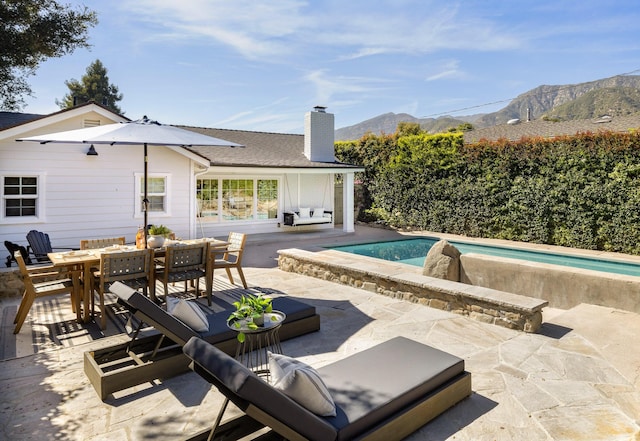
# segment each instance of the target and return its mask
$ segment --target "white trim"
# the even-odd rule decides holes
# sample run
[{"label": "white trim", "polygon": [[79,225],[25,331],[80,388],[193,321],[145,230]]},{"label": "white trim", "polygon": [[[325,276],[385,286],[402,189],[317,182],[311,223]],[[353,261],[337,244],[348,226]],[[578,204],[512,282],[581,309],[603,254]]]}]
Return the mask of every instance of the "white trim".
[{"label": "white trim", "polygon": [[[45,201],[46,187],[46,172],[26,171],[8,171],[0,174],[0,195],[1,199],[0,204],[0,223],[6,225],[10,225],[36,223],[46,222],[46,205]],[[32,177],[37,177],[36,216],[19,216],[15,217],[11,216],[5,216],[5,208],[4,181],[4,177]]]},{"label": "white trim", "polygon": [[323,174],[330,173],[339,174],[360,172],[364,172],[365,168],[345,168],[331,167],[329,166],[325,168],[304,168],[268,167],[243,167],[221,166],[212,166],[209,170],[210,174],[220,175],[225,174],[246,175],[275,174],[279,175],[290,174]]}]

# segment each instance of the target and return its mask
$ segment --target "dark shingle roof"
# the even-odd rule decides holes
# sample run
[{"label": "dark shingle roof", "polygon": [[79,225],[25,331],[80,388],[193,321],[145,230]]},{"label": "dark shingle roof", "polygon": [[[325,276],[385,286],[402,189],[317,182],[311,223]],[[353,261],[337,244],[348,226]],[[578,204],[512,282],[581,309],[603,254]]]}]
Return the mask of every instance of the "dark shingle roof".
[{"label": "dark shingle roof", "polygon": [[0,130],[16,126],[47,116],[47,115],[34,114],[13,112],[6,112],[2,111],[4,112],[0,112]]},{"label": "dark shingle roof", "polygon": [[565,135],[574,135],[578,133],[609,131],[616,132],[626,132],[632,129],[640,129],[640,112],[629,116],[605,117],[596,119],[555,122],[541,120],[537,120],[510,125],[505,124],[473,130],[465,133],[464,138],[465,143],[473,143],[483,139],[494,141],[500,139],[505,139],[516,141],[524,137],[541,137],[550,138]]},{"label": "dark shingle roof", "polygon": [[338,162],[315,162],[308,160],[304,154],[304,135],[271,133],[183,126],[178,127],[240,144],[246,147],[227,148],[196,146],[187,149],[209,160],[212,166],[264,167],[293,168],[351,168],[355,166]]}]

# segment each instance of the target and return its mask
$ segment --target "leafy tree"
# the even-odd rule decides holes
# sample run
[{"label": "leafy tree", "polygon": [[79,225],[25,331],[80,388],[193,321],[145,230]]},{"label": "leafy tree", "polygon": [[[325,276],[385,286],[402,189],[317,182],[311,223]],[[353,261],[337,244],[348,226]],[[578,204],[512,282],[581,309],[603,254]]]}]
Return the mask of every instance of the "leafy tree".
[{"label": "leafy tree", "polygon": [[117,113],[123,114],[117,103],[124,97],[119,92],[117,86],[110,84],[107,74],[107,70],[100,60],[95,60],[87,69],[80,81],[73,79],[65,81],[65,85],[69,88],[70,92],[64,96],[63,100],[55,102],[63,109],[70,108],[75,105],[93,101],[104,105]]},{"label": "leafy tree", "polygon": [[411,135],[417,135],[425,133],[422,129],[419,123],[413,122],[399,122],[396,131],[395,135],[399,137]]},{"label": "leafy tree", "polygon": [[95,12],[83,7],[74,11],[67,5],[62,5],[54,0],[3,0],[0,4],[0,106],[3,110],[16,111],[20,110],[24,104],[24,95],[32,96],[32,90],[26,79],[34,73],[39,64],[52,57],[59,57],[71,53],[78,47],[86,48],[90,46],[87,42],[87,34],[89,27],[95,26],[98,22]]}]

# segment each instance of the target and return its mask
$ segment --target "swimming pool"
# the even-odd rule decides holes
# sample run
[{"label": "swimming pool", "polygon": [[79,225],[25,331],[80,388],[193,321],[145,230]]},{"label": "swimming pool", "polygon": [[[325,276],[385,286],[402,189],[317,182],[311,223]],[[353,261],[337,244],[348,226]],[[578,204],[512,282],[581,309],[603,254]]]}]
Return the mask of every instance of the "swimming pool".
[{"label": "swimming pool", "polygon": [[[632,263],[593,258],[566,255],[547,252],[508,248],[499,246],[450,241],[462,254],[474,253],[566,266],[585,269],[640,277],[640,265]],[[330,247],[331,249],[361,255],[422,267],[429,249],[440,239],[436,238],[418,238],[384,242]]]}]

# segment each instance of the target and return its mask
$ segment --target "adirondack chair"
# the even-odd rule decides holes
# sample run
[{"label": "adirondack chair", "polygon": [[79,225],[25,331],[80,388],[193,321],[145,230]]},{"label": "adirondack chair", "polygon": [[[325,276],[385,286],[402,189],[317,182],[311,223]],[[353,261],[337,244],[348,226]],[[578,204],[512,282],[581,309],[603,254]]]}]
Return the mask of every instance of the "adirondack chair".
[{"label": "adirondack chair", "polygon": [[4,243],[10,255],[6,259],[6,266],[11,267],[12,262],[16,262],[14,254],[19,251],[23,259],[27,265],[31,265],[32,263],[27,250],[24,246],[19,245],[9,241],[5,241]]},{"label": "adirondack chair", "polygon": [[[51,262],[46,254],[53,252],[54,249],[52,247],[49,236],[47,233],[40,232],[36,230],[32,230],[28,232],[26,237],[29,244],[29,248],[31,253],[37,262]],[[58,249],[64,249],[69,250],[73,248],[55,248]]]}]

